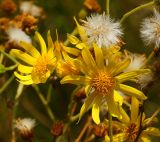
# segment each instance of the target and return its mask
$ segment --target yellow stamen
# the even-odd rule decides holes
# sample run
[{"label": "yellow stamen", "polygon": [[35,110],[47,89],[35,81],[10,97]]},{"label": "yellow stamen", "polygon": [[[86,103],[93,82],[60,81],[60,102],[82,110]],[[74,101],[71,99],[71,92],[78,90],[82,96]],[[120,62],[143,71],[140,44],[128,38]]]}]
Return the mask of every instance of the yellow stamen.
[{"label": "yellow stamen", "polygon": [[115,86],[115,81],[111,74],[105,71],[100,71],[95,73],[94,72],[91,82],[91,86],[99,93],[103,95],[107,95],[111,93],[113,90]]}]

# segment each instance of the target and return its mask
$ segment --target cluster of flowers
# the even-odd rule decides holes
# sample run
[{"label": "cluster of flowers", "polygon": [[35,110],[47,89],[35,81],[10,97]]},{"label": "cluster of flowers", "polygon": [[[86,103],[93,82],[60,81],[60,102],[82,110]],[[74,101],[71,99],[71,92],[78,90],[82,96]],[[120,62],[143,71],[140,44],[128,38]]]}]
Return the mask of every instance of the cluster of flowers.
[{"label": "cluster of flowers", "polygon": [[[22,49],[12,49],[10,54],[20,60],[17,70],[14,73],[20,83],[27,85],[45,83],[50,76],[55,76],[59,78],[61,84],[74,84],[85,91],[85,99],[79,114],[79,121],[80,121],[84,113],[91,109],[92,117],[93,121],[99,126],[102,122],[109,128],[109,122],[106,117],[100,117],[100,113],[108,112],[115,119],[112,121],[115,131],[113,129],[113,141],[127,141],[131,142],[136,140],[138,136],[139,142],[150,142],[150,135],[160,136],[160,131],[158,128],[152,127],[153,122],[157,122],[155,114],[150,118],[145,118],[145,113],[140,111],[140,107],[147,98],[143,92],[134,87],[126,84],[129,82],[139,83],[143,89],[152,79],[152,72],[145,64],[146,60],[145,56],[124,51],[120,48],[123,44],[122,37],[123,33],[119,22],[116,22],[109,17],[111,16],[103,14],[95,14],[85,20],[87,21],[82,20],[82,25],[75,18],[77,35],[67,34],[68,45],[59,41],[57,37],[57,41],[53,42],[49,31],[47,35],[47,46],[41,35],[37,31],[35,34],[35,39],[39,42],[40,50],[31,44],[21,40],[19,44]],[[147,44],[155,43],[156,49],[160,44],[160,36],[159,32],[160,26],[160,16],[158,12],[155,12],[155,17],[144,20],[141,30],[142,36],[145,40]],[[105,133],[105,140],[110,141],[109,133]]]}]

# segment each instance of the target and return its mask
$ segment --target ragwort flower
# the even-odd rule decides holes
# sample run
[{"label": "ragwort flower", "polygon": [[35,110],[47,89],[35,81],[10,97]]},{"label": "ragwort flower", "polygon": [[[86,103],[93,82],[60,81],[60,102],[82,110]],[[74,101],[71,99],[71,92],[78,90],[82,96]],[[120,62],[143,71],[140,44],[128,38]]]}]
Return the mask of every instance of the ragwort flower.
[{"label": "ragwort flower", "polygon": [[[151,135],[156,136],[160,136],[160,131],[158,128],[152,127],[153,122],[157,121],[156,120],[156,118],[152,116],[153,117],[147,118],[145,118],[145,114],[143,112],[142,118],[139,114],[139,101],[134,97],[132,97],[131,106],[131,110],[130,117],[125,111],[121,110],[122,114],[122,119],[120,119],[120,122],[116,121],[113,121],[113,125],[116,125],[117,128],[121,130],[121,132],[113,136],[113,141],[116,142],[123,142],[125,141],[130,142],[134,142],[136,139],[138,135],[140,129],[140,125],[141,125],[141,129],[142,131],[139,136],[138,138],[138,142],[151,142],[150,134]],[[106,142],[110,142],[109,137],[107,134],[105,137]]]},{"label": "ragwort flower", "polygon": [[[116,54],[119,55],[119,53],[112,54],[112,56],[109,55],[107,59],[107,53],[109,53],[109,49],[105,50],[104,50],[100,48],[95,44],[94,45],[94,55],[92,55],[88,48],[84,48],[82,51],[82,58],[77,59],[74,63],[76,66],[81,72],[79,75],[68,75],[64,77],[61,81],[62,84],[67,83],[75,84],[77,85],[81,85],[85,87],[85,91],[87,96],[86,100],[81,108],[79,117],[81,118],[84,112],[92,105],[92,116],[95,123],[99,124],[100,122],[99,113],[102,102],[107,102],[108,108],[108,109],[111,113],[113,116],[120,117],[121,115],[118,108],[122,103],[122,98],[119,94],[117,90],[119,90],[125,92],[134,96],[140,99],[145,100],[146,96],[140,91],[130,86],[122,84],[125,81],[133,78],[143,73],[148,72],[148,69],[142,69],[134,71],[124,73],[120,73],[128,66],[130,62],[129,58],[122,61],[121,62],[117,60],[117,58]],[[103,52],[108,51],[105,53]]]},{"label": "ragwort flower", "polygon": [[20,59],[24,63],[20,63],[18,66],[18,71],[15,71],[14,73],[17,78],[18,78],[19,82],[23,84],[28,85],[35,83],[36,84],[41,83],[45,83],[55,68],[56,64],[56,59],[53,51],[54,49],[52,40],[50,36],[50,32],[48,32],[48,50],[47,48],[44,40],[38,32],[36,32],[35,35],[39,42],[41,50],[41,53],[32,45],[28,43],[22,41],[20,44],[22,47],[26,52],[20,50],[14,49],[11,50],[11,54]]}]

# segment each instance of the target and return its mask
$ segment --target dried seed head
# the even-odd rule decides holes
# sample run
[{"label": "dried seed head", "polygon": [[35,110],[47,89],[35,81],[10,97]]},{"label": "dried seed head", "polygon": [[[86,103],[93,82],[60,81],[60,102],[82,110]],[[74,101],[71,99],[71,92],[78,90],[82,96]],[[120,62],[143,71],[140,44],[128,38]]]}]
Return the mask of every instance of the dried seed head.
[{"label": "dried seed head", "polygon": [[83,3],[86,8],[91,11],[100,12],[101,11],[101,7],[97,0],[85,0],[84,3]]},{"label": "dried seed head", "polygon": [[24,119],[19,118],[15,121],[14,126],[18,131],[22,138],[27,139],[31,139],[33,136],[33,128],[35,127],[36,123],[34,119],[28,118],[22,118]]},{"label": "dried seed head", "polygon": [[11,14],[15,12],[17,8],[16,4],[12,1],[14,0],[3,0],[2,4],[1,5],[1,9],[8,14]]},{"label": "dried seed head", "polygon": [[64,126],[64,123],[61,121],[56,121],[53,125],[51,129],[51,134],[55,136],[59,136],[62,135]]},{"label": "dried seed head", "polygon": [[105,124],[101,123],[98,125],[94,125],[93,127],[93,131],[95,135],[99,137],[103,137],[107,134],[108,130],[107,126]]}]

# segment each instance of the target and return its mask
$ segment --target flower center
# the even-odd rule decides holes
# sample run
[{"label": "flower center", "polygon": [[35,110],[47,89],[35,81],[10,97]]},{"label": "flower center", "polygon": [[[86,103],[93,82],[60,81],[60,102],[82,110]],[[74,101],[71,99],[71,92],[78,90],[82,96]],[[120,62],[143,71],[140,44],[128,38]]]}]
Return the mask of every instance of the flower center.
[{"label": "flower center", "polygon": [[99,93],[103,95],[107,95],[112,92],[115,86],[115,81],[111,74],[105,71],[102,71],[94,73],[93,77],[91,81],[91,86]]},{"label": "flower center", "polygon": [[126,130],[127,135],[128,139],[129,140],[134,141],[136,138],[138,133],[138,129],[139,130],[137,125],[135,123],[131,123]]},{"label": "flower center", "polygon": [[47,55],[42,55],[44,56],[40,56],[37,60],[36,63],[33,68],[32,73],[32,78],[36,78],[36,80],[41,80],[42,82],[46,80],[48,78],[47,74],[50,69],[49,70],[49,65],[50,61]]}]

